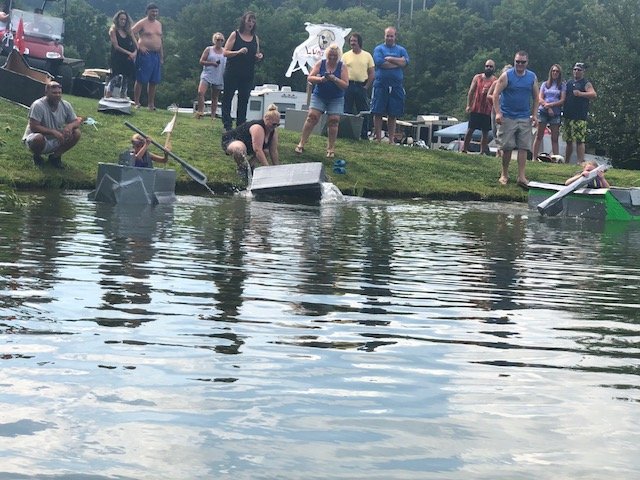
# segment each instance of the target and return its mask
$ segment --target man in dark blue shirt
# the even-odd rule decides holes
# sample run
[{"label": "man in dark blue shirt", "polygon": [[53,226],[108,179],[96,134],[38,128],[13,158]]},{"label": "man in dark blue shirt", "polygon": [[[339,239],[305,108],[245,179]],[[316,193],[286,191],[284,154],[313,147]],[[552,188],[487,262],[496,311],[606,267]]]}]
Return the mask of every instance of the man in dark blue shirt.
[{"label": "man in dark blue shirt", "polygon": [[566,92],[566,96],[563,111],[563,138],[566,142],[565,162],[570,163],[573,152],[573,142],[576,142],[577,163],[581,165],[584,161],[587,126],[587,122],[590,100],[596,98],[597,95],[590,81],[584,78],[584,71],[586,67],[584,63],[576,63],[573,68],[573,79],[567,81]]}]

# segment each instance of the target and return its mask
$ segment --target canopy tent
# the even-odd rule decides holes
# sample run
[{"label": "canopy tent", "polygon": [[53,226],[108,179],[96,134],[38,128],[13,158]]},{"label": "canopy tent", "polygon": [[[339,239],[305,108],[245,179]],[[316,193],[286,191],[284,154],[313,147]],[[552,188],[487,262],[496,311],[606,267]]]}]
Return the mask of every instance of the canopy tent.
[{"label": "canopy tent", "polygon": [[[468,128],[468,122],[463,122],[458,124],[447,127],[437,131],[432,134],[438,136],[453,137],[458,139],[462,139],[466,133]],[[472,135],[472,139],[480,141],[481,137],[481,130],[475,130]],[[493,133],[489,130],[489,139],[491,140],[493,137]]]}]

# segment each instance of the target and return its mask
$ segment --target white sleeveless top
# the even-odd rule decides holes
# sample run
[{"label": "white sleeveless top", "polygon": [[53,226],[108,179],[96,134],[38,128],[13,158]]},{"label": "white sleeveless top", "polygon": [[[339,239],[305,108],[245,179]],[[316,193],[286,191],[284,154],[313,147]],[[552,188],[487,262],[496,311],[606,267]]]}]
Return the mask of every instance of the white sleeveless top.
[{"label": "white sleeveless top", "polygon": [[220,65],[216,66],[204,65],[200,78],[200,79],[205,81],[212,85],[221,87],[224,85],[223,76],[227,58],[221,53],[219,54],[215,52],[213,47],[209,47],[207,61],[212,62],[220,61]]}]

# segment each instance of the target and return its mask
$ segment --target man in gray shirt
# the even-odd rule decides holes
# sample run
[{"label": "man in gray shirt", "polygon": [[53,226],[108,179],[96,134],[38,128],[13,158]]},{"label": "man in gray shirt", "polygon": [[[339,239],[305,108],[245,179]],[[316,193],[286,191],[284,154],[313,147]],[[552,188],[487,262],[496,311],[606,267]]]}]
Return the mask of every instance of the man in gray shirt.
[{"label": "man in gray shirt", "polygon": [[49,154],[48,161],[56,168],[63,168],[61,155],[76,145],[80,138],[80,128],[83,118],[76,115],[70,103],[62,99],[62,88],[60,84],[54,81],[45,85],[45,96],[33,102],[29,112],[29,120],[23,137],[23,141],[33,153],[33,161],[36,166],[42,166],[44,162],[42,155]]}]

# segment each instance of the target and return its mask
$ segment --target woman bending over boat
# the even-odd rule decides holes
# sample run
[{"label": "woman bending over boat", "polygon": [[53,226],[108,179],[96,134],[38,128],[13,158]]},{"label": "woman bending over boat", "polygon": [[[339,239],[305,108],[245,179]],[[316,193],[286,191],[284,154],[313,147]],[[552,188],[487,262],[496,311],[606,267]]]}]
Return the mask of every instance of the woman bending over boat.
[{"label": "woman bending over boat", "polygon": [[[583,164],[583,171],[566,180],[564,185],[569,185],[577,180],[581,177],[587,177],[591,171],[598,167],[598,163],[594,161],[588,161]],[[605,179],[604,175],[604,171],[600,171],[594,179],[586,185],[586,188],[609,188],[610,186],[609,182]]]},{"label": "woman bending over boat", "polygon": [[242,124],[235,129],[225,132],[222,137],[222,147],[226,154],[232,156],[236,162],[239,175],[244,178],[248,178],[248,165],[253,170],[256,165],[256,161],[262,166],[268,166],[269,162],[266,155],[269,155],[272,165],[279,165],[278,140],[278,133],[277,129],[280,124],[280,114],[276,105],[270,104],[262,120],[255,120]]}]

